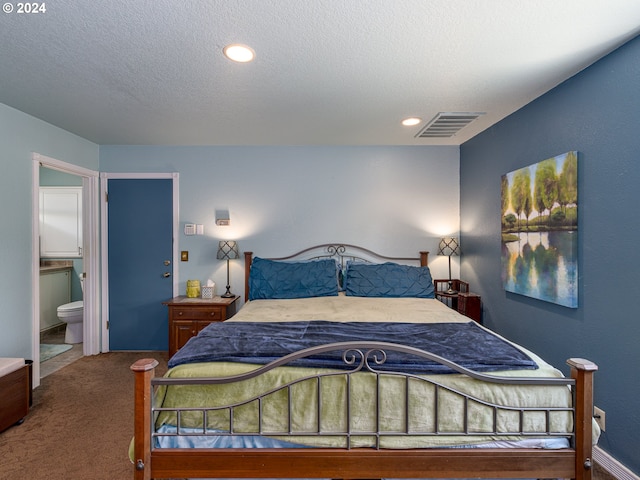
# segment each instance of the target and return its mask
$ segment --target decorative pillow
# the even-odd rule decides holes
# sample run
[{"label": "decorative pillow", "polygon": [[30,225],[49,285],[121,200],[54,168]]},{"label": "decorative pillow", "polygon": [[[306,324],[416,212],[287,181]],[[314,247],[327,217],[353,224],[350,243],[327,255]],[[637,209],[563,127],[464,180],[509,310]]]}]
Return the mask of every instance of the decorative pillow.
[{"label": "decorative pillow", "polygon": [[338,271],[336,261],[332,259],[324,259],[300,262],[274,261],[255,257],[251,265],[249,280],[249,299],[284,299],[329,296],[338,295]]},{"label": "decorative pillow", "polygon": [[435,294],[433,281],[428,267],[421,267],[402,265],[388,262],[383,264],[373,264],[348,262],[345,275],[345,287],[346,295],[366,297],[405,297],[434,298]]}]

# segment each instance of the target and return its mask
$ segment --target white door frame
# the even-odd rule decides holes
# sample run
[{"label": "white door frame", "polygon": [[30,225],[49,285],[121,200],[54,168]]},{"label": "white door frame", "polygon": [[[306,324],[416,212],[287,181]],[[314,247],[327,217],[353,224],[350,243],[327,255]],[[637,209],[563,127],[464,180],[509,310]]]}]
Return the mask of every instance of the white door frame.
[{"label": "white door frame", "polygon": [[173,269],[173,296],[177,296],[179,275],[178,271],[179,259],[178,245],[179,219],[179,176],[178,172],[168,173],[104,173],[100,173],[102,195],[100,200],[101,210],[101,262],[102,290],[101,294],[102,314],[101,335],[103,352],[109,352],[109,334],[108,330],[109,310],[108,273],[108,207],[107,196],[109,179],[172,179],[173,193],[172,261]]},{"label": "white door frame", "polygon": [[32,343],[33,375],[33,387],[37,387],[40,383],[40,281],[40,256],[39,239],[40,235],[39,206],[40,166],[82,177],[83,189],[83,211],[82,215],[83,241],[83,271],[85,275],[83,301],[84,318],[83,325],[83,355],[92,355],[100,353],[100,315],[98,291],[99,246],[98,223],[98,182],[99,172],[81,167],[33,152],[32,191]]}]

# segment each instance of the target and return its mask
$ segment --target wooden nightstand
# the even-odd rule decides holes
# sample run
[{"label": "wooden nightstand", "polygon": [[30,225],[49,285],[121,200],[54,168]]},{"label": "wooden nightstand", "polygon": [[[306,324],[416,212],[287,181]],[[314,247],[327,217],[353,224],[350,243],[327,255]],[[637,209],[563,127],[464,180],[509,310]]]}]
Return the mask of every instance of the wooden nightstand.
[{"label": "wooden nightstand", "polygon": [[458,293],[465,293],[469,292],[469,285],[467,282],[457,279],[451,279],[451,285],[454,292],[452,293],[447,293],[449,286],[449,280],[445,279],[434,279],[435,293],[436,298],[441,301],[454,310],[458,310]]},{"label": "wooden nightstand", "polygon": [[209,324],[213,322],[226,320],[235,314],[238,296],[227,298],[216,296],[211,299],[191,298],[184,296],[179,296],[162,303],[168,306],[169,326],[169,357],[173,356],[190,338],[196,335]]},{"label": "wooden nightstand", "polygon": [[451,279],[453,293],[447,293],[449,286],[449,280],[443,279],[434,279],[435,293],[436,298],[444,303],[451,308],[468,317],[482,324],[482,313],[481,298],[479,295],[469,292],[469,283],[458,279]]},{"label": "wooden nightstand", "polygon": [[458,293],[457,304],[457,308],[458,312],[474,320],[479,323],[482,323],[482,314],[481,297],[473,293],[467,292],[465,293]]}]

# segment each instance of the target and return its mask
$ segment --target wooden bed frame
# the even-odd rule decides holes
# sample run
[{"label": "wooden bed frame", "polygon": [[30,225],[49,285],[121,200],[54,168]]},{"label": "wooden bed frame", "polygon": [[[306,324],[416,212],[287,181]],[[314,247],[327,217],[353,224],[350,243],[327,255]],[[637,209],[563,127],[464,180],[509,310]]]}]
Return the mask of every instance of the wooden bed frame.
[{"label": "wooden bed frame", "polygon": [[[442,448],[391,450],[370,448],[234,449],[186,449],[152,448],[151,434],[153,426],[152,404],[156,359],[139,360],[131,366],[135,378],[134,435],[134,478],[138,480],[160,478],[318,478],[345,479],[400,478],[572,478],[583,480],[591,480],[592,449],[593,375],[598,367],[588,360],[573,358],[566,361],[571,368],[571,378],[566,380],[573,392],[574,434],[569,448],[552,450],[520,448]],[[427,252],[421,252],[420,263],[426,266]],[[252,255],[248,253],[245,258],[250,266]],[[332,253],[335,246],[329,246]],[[412,260],[404,258],[394,260]]]}]

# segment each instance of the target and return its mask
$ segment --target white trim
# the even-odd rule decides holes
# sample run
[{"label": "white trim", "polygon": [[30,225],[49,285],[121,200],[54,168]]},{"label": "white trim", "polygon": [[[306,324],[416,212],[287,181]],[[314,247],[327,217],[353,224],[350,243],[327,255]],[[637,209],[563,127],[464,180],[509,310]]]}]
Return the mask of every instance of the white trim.
[{"label": "white trim", "polygon": [[32,352],[31,359],[33,360],[32,369],[32,387],[34,388],[40,385],[40,280],[39,282],[40,273],[39,222],[39,172],[40,162],[34,160],[32,170],[32,255],[32,315]]},{"label": "white trim", "polygon": [[98,289],[98,233],[95,227],[98,223],[98,206],[97,189],[99,172],[88,169],[33,152],[32,157],[32,289],[32,349],[33,371],[33,388],[40,385],[40,356],[39,352],[40,338],[40,297],[39,278],[40,274],[39,223],[39,202],[40,170],[41,166],[71,174],[81,176],[83,181],[83,269],[86,274],[84,302],[83,343],[83,355],[91,355],[99,353],[99,331],[98,326],[100,325]]},{"label": "white trim", "polygon": [[83,300],[84,317],[83,350],[84,355],[94,355],[100,353],[100,323],[99,270],[100,266],[99,261],[99,237],[98,233],[99,217],[98,197],[99,193],[98,175],[94,177],[83,177],[83,212],[87,212],[83,216],[83,251],[90,253],[83,256],[83,270],[85,274]]},{"label": "white trim", "polygon": [[95,177],[99,177],[99,172],[87,169],[86,168],[71,164],[43,155],[34,152],[32,155],[32,159],[37,162],[40,162],[44,166],[51,169],[57,170],[87,178]]},{"label": "white trim", "polygon": [[115,179],[178,179],[178,172],[162,173],[145,173],[143,172],[125,173],[107,172],[100,173],[100,178]]},{"label": "white trim", "polygon": [[597,445],[593,447],[593,460],[608,473],[619,480],[640,480],[640,476],[638,476],[612,456]]},{"label": "white trim", "polygon": [[178,233],[179,229],[179,176],[178,172],[168,173],[104,173],[100,173],[102,195],[100,196],[101,232],[100,242],[101,246],[101,277],[102,281],[101,300],[102,310],[101,334],[102,342],[101,347],[103,352],[109,352],[109,335],[107,326],[109,317],[108,264],[108,205],[106,199],[109,179],[172,179],[173,195],[173,219],[172,248],[173,279],[172,288],[174,297],[178,291],[179,269]]},{"label": "white trim", "polygon": [[173,290],[172,294],[174,297],[178,295],[179,289],[179,261],[180,257],[178,236],[179,232],[179,185],[179,175],[176,171],[172,176],[173,180],[173,233],[172,237],[173,253]]},{"label": "white trim", "polygon": [[101,334],[101,349],[104,353],[109,351],[108,327],[107,325],[109,316],[108,301],[108,238],[106,226],[107,222],[107,204],[106,200],[107,190],[107,178],[103,172],[100,175],[101,192],[100,197],[100,220],[101,226],[100,233],[101,257],[100,261],[101,265],[101,315],[102,321],[100,326]]}]

